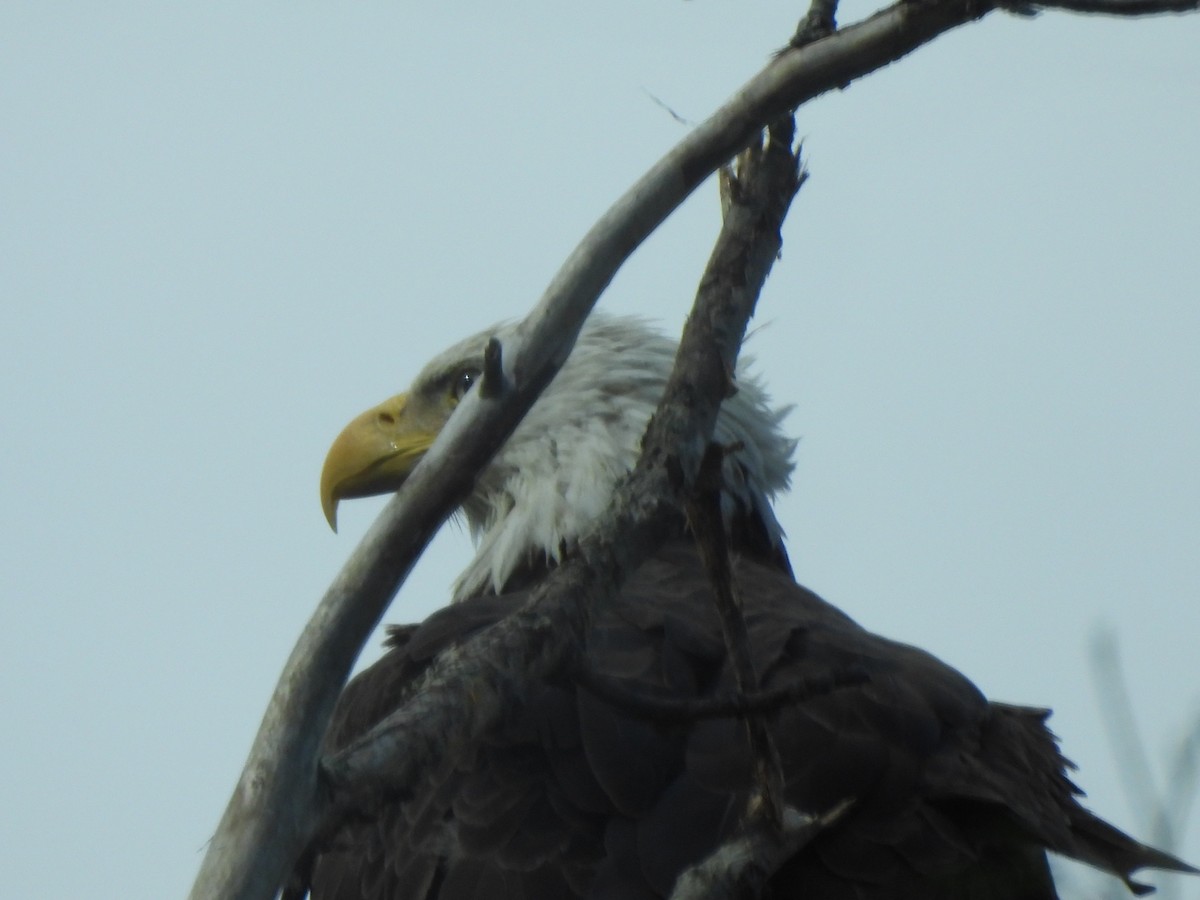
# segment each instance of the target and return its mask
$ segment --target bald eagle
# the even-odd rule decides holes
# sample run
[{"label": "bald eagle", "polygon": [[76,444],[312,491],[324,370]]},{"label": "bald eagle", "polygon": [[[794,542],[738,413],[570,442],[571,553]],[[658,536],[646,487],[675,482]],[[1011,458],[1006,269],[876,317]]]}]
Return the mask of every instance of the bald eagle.
[{"label": "bald eagle", "polygon": [[[1140,867],[1195,871],[1174,857],[1135,841],[1081,807],[1043,710],[989,702],[962,674],[918,649],[875,636],[794,581],[770,501],[788,485],[795,443],[780,428],[786,410],[771,406],[759,382],[743,369],[718,418],[714,441],[725,447],[720,501],[753,658],[764,689],[815,679],[852,668],[864,674],[858,682],[767,713],[790,808],[812,814],[844,805],[845,813],[783,863],[768,882],[768,895],[809,900],[1054,898],[1047,849],[1117,874],[1136,894],[1150,890],[1130,877]],[[315,900],[406,898],[655,898],[669,896],[681,872],[704,859],[739,827],[756,782],[743,724],[733,717],[654,721],[579,684],[571,672],[548,679],[452,769],[418,810],[390,801],[371,820],[351,822],[318,850],[310,877]],[[478,549],[454,585],[452,603],[419,624],[391,628],[387,654],[347,685],[325,740],[329,752],[346,746],[394,709],[437,655],[520,608],[538,579],[568,556],[636,462],[641,438],[671,369],[676,346],[638,319],[594,315],[584,327],[572,355],[475,484],[462,509]],[[729,689],[733,682],[708,577],[681,516],[675,535],[629,578],[615,600],[596,613],[586,640],[586,666],[638,693],[700,699]],[[333,527],[339,500],[392,491],[403,482],[482,371],[487,340],[510,333],[503,325],[466,339],[435,358],[408,390],[353,419],[331,447],[321,479],[322,508]]]}]

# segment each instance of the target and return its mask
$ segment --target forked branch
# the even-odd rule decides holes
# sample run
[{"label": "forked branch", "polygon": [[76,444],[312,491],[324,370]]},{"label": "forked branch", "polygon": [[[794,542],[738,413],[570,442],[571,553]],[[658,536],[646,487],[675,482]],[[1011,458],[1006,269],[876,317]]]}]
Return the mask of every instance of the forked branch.
[{"label": "forked branch", "polygon": [[[429,539],[468,492],[475,476],[510,433],[567,356],[582,323],[598,297],[628,256],[708,175],[747,146],[765,125],[810,99],[885,66],[946,31],[997,9],[995,0],[902,0],[857,24],[783,51],[708,120],[694,129],[603,215],[567,260],[503,354],[501,379],[489,374],[489,397],[468,394],[432,449],[368,533],[326,593],[287,662],[236,787],[205,856],[190,896],[195,900],[237,900],[272,897],[299,854],[321,827],[329,808],[318,774],[318,751],[336,699],[361,648]],[[724,365],[730,365],[742,333],[736,317],[702,321],[698,311],[683,347],[706,358],[712,347],[720,346]],[[1064,0],[1040,4],[1127,16],[1196,9],[1200,0]],[[585,560],[589,567],[629,565],[634,556],[627,548],[607,547]],[[692,420],[664,417],[669,436],[708,434]],[[422,719],[411,732],[414,743],[420,730],[436,731],[436,724]],[[682,443],[660,443],[660,454],[681,453]],[[821,21],[832,25],[832,4],[825,0]]]}]

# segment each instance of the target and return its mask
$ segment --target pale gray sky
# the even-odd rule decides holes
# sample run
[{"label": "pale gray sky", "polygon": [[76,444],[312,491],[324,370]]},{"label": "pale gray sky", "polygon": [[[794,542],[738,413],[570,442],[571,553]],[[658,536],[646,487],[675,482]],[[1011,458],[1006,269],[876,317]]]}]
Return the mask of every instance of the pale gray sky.
[{"label": "pale gray sky", "polygon": [[[788,39],[801,7],[778,0],[398,4],[67,4],[10,0],[0,6],[0,364],[3,381],[0,681],[0,864],[7,897],[182,897],[233,784],[280,666],[314,604],[380,504],[345,505],[337,537],[321,518],[316,482],[326,446],[350,416],[400,389],[435,350],[497,319],[522,314],[593,219],[685,131],[652,97],[693,121],[703,118]],[[752,348],[777,399],[796,404],[789,427],[801,437],[795,490],[779,507],[801,579],[872,628],[936,651],[997,699],[1056,707],[1054,724],[1097,811],[1143,836],[1148,829],[1119,789],[1086,662],[1088,636],[1102,623],[1118,629],[1141,727],[1157,762],[1200,711],[1200,175],[1200,16],[1131,22],[1048,14],[1030,22],[993,15],[800,112],[812,173],[786,226],[784,256],[767,287]],[[710,183],[636,256],[602,302],[608,309],[646,312],[677,331],[719,221]],[[447,528],[387,618],[419,618],[440,603],[470,544],[461,531]],[[1200,861],[1200,823],[1192,823],[1185,853]],[[845,23],[871,10],[858,2],[842,9]]]}]

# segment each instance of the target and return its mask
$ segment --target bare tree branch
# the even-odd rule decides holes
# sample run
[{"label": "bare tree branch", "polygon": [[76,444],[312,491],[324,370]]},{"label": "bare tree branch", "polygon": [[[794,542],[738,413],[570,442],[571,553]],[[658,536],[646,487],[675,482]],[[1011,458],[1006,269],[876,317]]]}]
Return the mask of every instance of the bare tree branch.
[{"label": "bare tree branch", "polygon": [[[1093,633],[1088,654],[1094,682],[1099,694],[1101,717],[1130,807],[1141,816],[1151,844],[1174,852],[1180,847],[1197,793],[1200,770],[1200,720],[1194,723],[1180,741],[1167,767],[1165,783],[1160,790],[1135,714],[1135,708],[1128,690],[1116,635],[1107,627]],[[1163,897],[1169,899],[1179,895],[1178,884],[1169,879],[1162,887]],[[1123,886],[1113,886],[1111,893],[1114,897],[1124,895]]]},{"label": "bare tree branch", "polygon": [[[318,812],[325,808],[317,763],[320,744],[339,692],[360,649],[433,533],[468,493],[474,477],[510,433],[567,356],[585,316],[624,260],[706,176],[748,144],[763,125],[807,100],[886,65],[955,26],[978,19],[995,8],[994,0],[903,0],[857,24],[804,46],[785,50],[717,112],[660,161],[601,218],[566,261],[503,355],[503,382],[467,396],[432,449],[366,535],[326,593],[287,662],[240,777],[209,847],[190,896],[195,900],[269,898],[320,824]],[[719,328],[720,345],[731,360],[740,330],[715,318],[703,328]],[[588,565],[621,563],[617,549],[600,547]],[[690,463],[697,448],[680,446],[680,455]]]},{"label": "bare tree branch", "polygon": [[1173,13],[1183,13],[1197,10],[1200,6],[1200,0],[1038,0],[1030,5],[1036,8],[1051,9],[1060,9],[1071,12],[1129,17],[1135,17]]},{"label": "bare tree branch", "polygon": [[1189,823],[1194,824],[1192,813],[1200,786],[1200,718],[1196,719],[1177,746],[1167,773],[1168,799],[1164,813],[1174,845],[1166,844],[1169,850],[1182,846]]},{"label": "bare tree branch", "polygon": [[[1147,816],[1144,826],[1159,842],[1163,836],[1155,834],[1159,829],[1158,812],[1162,807],[1162,799],[1155,781],[1124,678],[1115,635],[1108,629],[1096,632],[1091,643],[1089,658],[1093,671],[1093,678],[1103,698],[1100,708],[1110,743],[1122,774],[1121,781],[1126,790],[1131,809],[1142,811]],[[1170,842],[1161,846],[1171,847]]]}]

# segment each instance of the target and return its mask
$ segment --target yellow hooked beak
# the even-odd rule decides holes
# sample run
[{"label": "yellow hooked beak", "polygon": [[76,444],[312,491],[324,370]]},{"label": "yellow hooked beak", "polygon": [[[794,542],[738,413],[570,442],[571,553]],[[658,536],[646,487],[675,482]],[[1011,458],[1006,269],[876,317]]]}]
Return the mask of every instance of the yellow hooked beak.
[{"label": "yellow hooked beak", "polygon": [[363,497],[395,491],[400,487],[437,436],[437,429],[429,427],[425,416],[411,414],[408,394],[400,394],[361,414],[348,424],[334,442],[325,460],[320,483],[321,504],[326,518],[335,533],[337,505],[341,499]]}]

